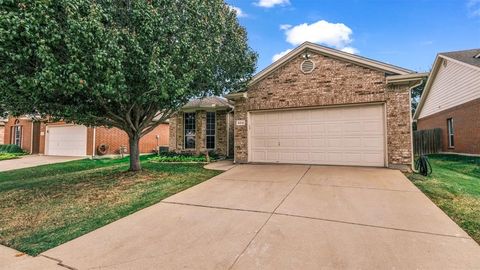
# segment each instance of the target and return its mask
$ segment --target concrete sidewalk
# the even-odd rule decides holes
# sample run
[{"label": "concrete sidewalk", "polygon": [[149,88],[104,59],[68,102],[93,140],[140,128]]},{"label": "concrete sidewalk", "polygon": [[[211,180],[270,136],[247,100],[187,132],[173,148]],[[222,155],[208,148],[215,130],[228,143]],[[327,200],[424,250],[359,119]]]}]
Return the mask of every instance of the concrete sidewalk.
[{"label": "concrete sidewalk", "polygon": [[27,155],[17,159],[13,159],[0,161],[0,172],[3,171],[13,170],[17,169],[33,167],[37,166],[64,162],[82,159],[84,159],[87,157],[78,157],[56,156],[32,155]]},{"label": "concrete sidewalk", "polygon": [[388,169],[291,165],[239,165],[212,179],[166,199],[159,203],[46,252],[42,254],[75,269],[99,268],[104,269],[321,269],[480,269],[480,246],[475,242],[398,171]]}]

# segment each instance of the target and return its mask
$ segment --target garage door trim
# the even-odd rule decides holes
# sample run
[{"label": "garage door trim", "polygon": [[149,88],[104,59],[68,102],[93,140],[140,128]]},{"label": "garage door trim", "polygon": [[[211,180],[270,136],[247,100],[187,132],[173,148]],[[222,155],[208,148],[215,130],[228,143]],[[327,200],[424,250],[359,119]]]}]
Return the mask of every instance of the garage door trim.
[{"label": "garage door trim", "polygon": [[[289,108],[280,108],[261,110],[249,110],[247,113],[247,148],[248,152],[247,157],[247,162],[252,164],[252,156],[251,123],[251,114],[267,112],[292,111],[299,110],[307,110],[324,109],[346,107],[361,107],[368,106],[381,105],[383,113],[383,132],[384,136],[383,140],[384,156],[384,167],[389,167],[388,158],[388,144],[387,123],[387,119],[386,102],[366,102],[364,103],[344,104],[340,104],[320,106],[312,106]],[[264,163],[263,161],[258,163]],[[298,164],[297,162],[292,164]],[[281,163],[284,164],[289,164],[287,163]],[[355,166],[354,164],[350,166]]]},{"label": "garage door trim", "polygon": [[49,142],[50,132],[48,131],[52,128],[70,127],[77,126],[83,126],[85,131],[85,148],[82,156],[87,156],[88,138],[88,129],[87,127],[82,125],[68,124],[64,124],[60,125],[46,125],[45,130],[45,147],[44,145],[45,151],[45,155],[50,155]]}]

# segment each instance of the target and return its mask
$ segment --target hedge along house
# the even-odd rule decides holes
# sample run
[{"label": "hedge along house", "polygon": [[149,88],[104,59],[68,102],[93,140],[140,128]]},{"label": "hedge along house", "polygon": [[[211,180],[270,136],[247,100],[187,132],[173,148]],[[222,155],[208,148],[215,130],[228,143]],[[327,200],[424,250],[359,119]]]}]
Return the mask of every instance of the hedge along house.
[{"label": "hedge along house", "polygon": [[202,154],[208,151],[212,151],[221,156],[228,156],[233,155],[233,107],[227,99],[215,96],[199,99],[191,100],[177,113],[173,117],[169,119],[170,127],[170,150],[179,153],[187,153]]},{"label": "hedge along house", "polygon": [[[120,148],[124,153],[128,154],[128,137],[125,132],[117,128],[95,127],[89,127],[61,122],[50,122],[43,119],[36,119],[30,116],[24,116],[22,117],[9,117],[5,125],[4,138],[4,143],[16,144],[28,153],[33,154],[39,154],[63,156],[87,156],[110,155],[116,155],[120,154]],[[163,123],[140,139],[140,153],[151,153],[160,146],[168,146],[168,123]],[[104,148],[104,152],[99,148]]]},{"label": "hedge along house", "polygon": [[420,84],[426,75],[388,64],[329,48],[306,42],[254,76],[245,91],[230,94],[226,97],[235,102],[234,119],[235,162],[242,163],[291,163],[390,167],[410,170],[412,163],[411,88]]}]

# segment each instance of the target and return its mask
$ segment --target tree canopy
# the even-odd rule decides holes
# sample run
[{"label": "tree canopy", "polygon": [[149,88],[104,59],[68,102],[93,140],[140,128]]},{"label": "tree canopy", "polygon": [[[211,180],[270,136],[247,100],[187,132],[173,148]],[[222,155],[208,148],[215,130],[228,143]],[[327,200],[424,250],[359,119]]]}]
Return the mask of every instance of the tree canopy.
[{"label": "tree canopy", "polygon": [[86,125],[116,127],[125,131],[130,138],[131,170],[139,170],[138,153],[138,139],[166,120],[191,98],[220,94],[245,87],[255,69],[257,54],[248,46],[246,31],[239,24],[234,11],[221,0],[10,0],[0,0],[0,103],[10,114],[39,114]]}]

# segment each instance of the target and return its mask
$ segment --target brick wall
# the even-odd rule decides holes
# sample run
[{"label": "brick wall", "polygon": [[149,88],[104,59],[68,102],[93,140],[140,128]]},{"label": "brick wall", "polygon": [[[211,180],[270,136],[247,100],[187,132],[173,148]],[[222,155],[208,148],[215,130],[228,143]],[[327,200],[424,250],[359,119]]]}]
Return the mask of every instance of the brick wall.
[{"label": "brick wall", "polygon": [[[202,110],[198,110],[196,113],[196,136],[195,149],[184,149],[184,116],[183,112],[177,114],[170,119],[170,137],[169,146],[170,150],[180,152],[185,152],[204,153],[206,150],[206,133],[205,129],[206,125],[206,111]],[[220,155],[227,156],[228,142],[227,132],[228,125],[227,121],[228,119],[226,115],[230,113],[225,110],[218,110],[216,113],[216,141],[215,143],[216,147],[215,152]]]},{"label": "brick wall", "polygon": [[[417,123],[417,129],[420,130],[438,128],[442,129],[442,151],[446,152],[450,152],[474,154],[480,154],[480,99],[477,99],[463,104],[437,113],[418,120]],[[454,138],[455,148],[449,148],[448,146],[447,119],[452,117],[454,128]]]},{"label": "brick wall", "polygon": [[11,135],[12,127],[15,126],[15,123],[17,119],[19,121],[18,126],[19,124],[22,128],[21,148],[29,153],[31,152],[32,128],[32,121],[29,119],[25,118],[21,118],[9,117],[8,120],[5,125],[4,134],[4,143],[7,144],[11,144],[12,142],[12,133]]},{"label": "brick wall", "polygon": [[5,134],[4,135],[5,131],[5,127],[6,126],[2,125],[0,127],[0,144],[4,144],[4,140]]},{"label": "brick wall", "polygon": [[[253,85],[248,88],[248,99],[240,99],[235,102],[235,120],[247,120],[247,111],[258,110],[288,108],[313,107],[332,105],[381,102],[386,104],[388,161],[390,166],[405,165],[411,166],[411,131],[409,86],[387,86],[386,82],[385,73],[319,54],[309,52],[316,67],[312,73],[304,74],[298,69],[304,59],[300,56],[296,57]],[[235,161],[240,162],[247,162],[248,154],[247,139],[248,135],[247,124],[243,126],[235,126]]]},{"label": "brick wall", "polygon": [[[102,144],[106,144],[110,147],[107,154],[119,154],[119,150],[121,146],[126,146],[128,152],[128,145],[129,147],[128,139],[128,135],[123,131],[117,128],[96,127],[95,132],[95,152],[98,146]],[[168,146],[169,142],[169,124],[161,124],[140,139],[140,153],[151,153],[157,146],[157,140],[156,136],[159,135],[158,144],[160,146]],[[89,128],[87,134],[88,137],[87,142],[87,154],[91,155],[93,149],[92,148],[93,129]]]}]

